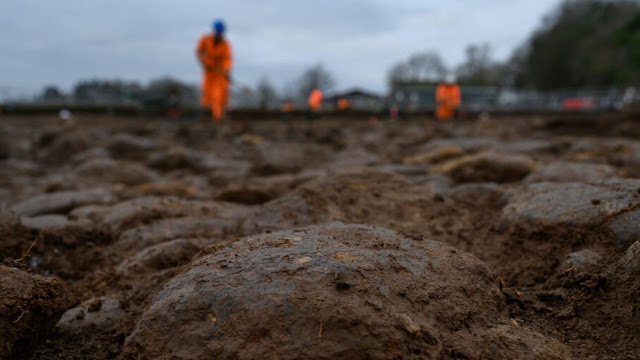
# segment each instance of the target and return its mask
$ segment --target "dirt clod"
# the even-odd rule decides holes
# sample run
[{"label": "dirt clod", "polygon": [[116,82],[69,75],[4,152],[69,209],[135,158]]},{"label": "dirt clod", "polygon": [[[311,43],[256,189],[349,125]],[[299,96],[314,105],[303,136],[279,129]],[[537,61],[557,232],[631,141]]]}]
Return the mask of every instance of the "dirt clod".
[{"label": "dirt clod", "polygon": [[[125,354],[133,358],[138,354],[151,358],[189,357],[194,359],[259,357],[267,350],[272,358],[308,358],[320,353],[330,359],[338,357],[384,359],[410,353],[426,358],[440,358],[462,338],[471,343],[469,353],[490,354],[484,336],[494,336],[494,326],[507,323],[506,308],[493,276],[483,264],[473,257],[442,244],[428,240],[417,242],[393,231],[365,226],[335,223],[301,229],[304,237],[301,241],[282,247],[294,233],[289,231],[249,237],[194,263],[186,273],[173,279],[158,295],[141,318],[125,345]],[[505,336],[502,348],[495,351],[496,357],[521,358],[536,348],[545,351],[544,337],[522,331],[520,336],[529,343],[525,346]],[[367,303],[382,303],[382,312],[369,312]],[[232,266],[220,268],[230,257],[235,258]],[[211,316],[205,315],[214,313],[216,321],[212,327]],[[322,337],[318,336],[318,324],[322,324]],[[203,342],[190,343],[195,336]],[[348,252],[349,258],[336,255]],[[293,263],[281,260],[294,257]],[[462,288],[467,296],[460,296]]]},{"label": "dirt clod", "polygon": [[62,314],[65,304],[62,287],[58,281],[54,279],[31,274],[19,269],[0,265],[0,316],[0,358],[15,359],[23,358],[29,355],[37,345],[44,342],[46,338],[52,331],[56,323]]}]

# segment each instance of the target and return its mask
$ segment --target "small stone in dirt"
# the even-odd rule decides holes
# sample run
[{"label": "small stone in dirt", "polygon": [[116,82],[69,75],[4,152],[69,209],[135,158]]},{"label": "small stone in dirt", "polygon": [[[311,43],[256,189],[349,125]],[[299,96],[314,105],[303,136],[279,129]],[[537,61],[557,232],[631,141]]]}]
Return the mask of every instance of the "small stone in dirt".
[{"label": "small stone in dirt", "polygon": [[98,330],[105,332],[115,328],[121,324],[127,317],[127,313],[121,308],[119,299],[109,297],[100,297],[98,298],[90,299],[75,307],[66,311],[62,316],[56,326],[58,330],[67,333],[81,334],[89,330]]},{"label": "small stone in dirt", "polygon": [[640,274],[640,242],[637,241],[629,247],[621,260],[622,262],[625,273],[630,276],[636,276]]},{"label": "small stone in dirt", "polygon": [[421,331],[420,326],[419,326],[408,316],[404,314],[399,314],[397,317],[400,323],[404,330],[411,334],[416,334]]},{"label": "small stone in dirt", "polygon": [[584,270],[590,267],[597,265],[601,258],[601,255],[596,252],[592,250],[587,249],[580,251],[571,253],[567,255],[566,259],[562,262],[558,268],[558,272],[562,273],[567,271],[574,270]]},{"label": "small stone in dirt", "polygon": [[306,256],[298,259],[296,261],[297,264],[304,264],[308,263],[312,261],[312,258],[310,257]]}]

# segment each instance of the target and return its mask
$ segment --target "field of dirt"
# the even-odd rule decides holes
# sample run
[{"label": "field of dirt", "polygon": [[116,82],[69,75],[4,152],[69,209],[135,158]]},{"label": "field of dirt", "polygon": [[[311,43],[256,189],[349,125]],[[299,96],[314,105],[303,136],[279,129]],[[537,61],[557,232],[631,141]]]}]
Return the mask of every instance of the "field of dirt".
[{"label": "field of dirt", "polygon": [[229,121],[218,126],[204,121],[180,122],[145,119],[79,116],[65,123],[54,117],[0,117],[0,359],[620,359],[640,359],[640,123],[627,116],[595,116],[506,118],[441,122],[422,120],[379,122],[344,119],[304,121]]}]

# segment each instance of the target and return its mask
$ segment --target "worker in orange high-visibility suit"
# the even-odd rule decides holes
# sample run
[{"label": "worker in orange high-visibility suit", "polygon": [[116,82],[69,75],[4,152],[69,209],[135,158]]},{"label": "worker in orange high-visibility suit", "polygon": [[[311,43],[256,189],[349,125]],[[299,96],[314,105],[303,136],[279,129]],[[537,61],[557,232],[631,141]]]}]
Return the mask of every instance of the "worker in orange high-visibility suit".
[{"label": "worker in orange high-visibility suit", "polygon": [[323,95],[322,91],[318,89],[314,89],[310,94],[308,99],[309,111],[308,117],[311,119],[318,117],[318,114],[321,108],[323,99]]},{"label": "worker in orange high-visibility suit", "polygon": [[294,111],[294,107],[293,102],[289,101],[285,101],[282,105],[281,108],[281,112],[285,113],[289,113]]},{"label": "worker in orange high-visibility suit", "polygon": [[436,100],[437,104],[436,115],[438,119],[447,121],[451,119],[455,116],[457,108],[461,105],[461,95],[460,88],[456,83],[455,77],[452,75],[448,75],[444,83],[439,84],[436,90]]},{"label": "worker in orange high-visibility suit", "polygon": [[281,118],[287,120],[291,118],[291,114],[294,110],[294,105],[292,101],[288,100],[286,100],[281,106]]},{"label": "worker in orange high-visibility suit", "polygon": [[323,98],[323,94],[321,90],[317,89],[314,89],[310,94],[308,100],[309,107],[311,111],[316,112],[320,110],[322,103]]},{"label": "worker in orange high-visibility suit", "polygon": [[346,98],[339,98],[337,101],[337,109],[341,111],[345,111],[350,109],[352,105],[352,101]]},{"label": "worker in orange high-visibility suit", "polygon": [[203,77],[201,103],[203,107],[210,109],[212,118],[216,123],[222,120],[229,102],[229,86],[231,81],[230,74],[233,64],[231,46],[224,38],[225,30],[225,26],[222,21],[218,20],[213,23],[213,33],[202,36],[196,49],[197,57],[203,68]]}]

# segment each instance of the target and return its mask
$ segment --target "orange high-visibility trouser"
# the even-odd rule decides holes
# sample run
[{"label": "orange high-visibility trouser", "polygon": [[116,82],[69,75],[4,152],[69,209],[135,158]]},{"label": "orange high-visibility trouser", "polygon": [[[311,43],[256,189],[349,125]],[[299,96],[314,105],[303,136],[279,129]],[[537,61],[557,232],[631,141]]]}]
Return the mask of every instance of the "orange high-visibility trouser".
[{"label": "orange high-visibility trouser", "polygon": [[439,119],[444,120],[448,120],[452,119],[455,115],[455,113],[457,106],[450,104],[439,104],[436,110],[436,117]]},{"label": "orange high-visibility trouser", "polygon": [[211,109],[212,119],[215,121],[220,121],[224,116],[225,110],[228,104],[229,98],[228,90],[229,82],[225,76],[212,72],[206,71],[204,75],[202,90],[203,88],[201,103],[204,107]]}]

